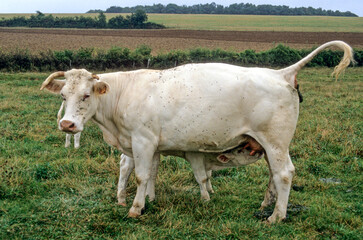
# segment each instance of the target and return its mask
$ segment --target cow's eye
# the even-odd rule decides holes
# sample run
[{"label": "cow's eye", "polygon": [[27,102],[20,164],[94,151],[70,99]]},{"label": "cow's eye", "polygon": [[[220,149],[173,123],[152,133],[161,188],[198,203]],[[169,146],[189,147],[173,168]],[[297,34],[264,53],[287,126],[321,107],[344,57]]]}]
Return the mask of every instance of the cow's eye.
[{"label": "cow's eye", "polygon": [[84,101],[91,96],[88,94],[86,94],[84,95],[82,100]]},{"label": "cow's eye", "polygon": [[66,100],[66,99],[64,95],[62,93],[61,96],[62,97],[65,102]]}]

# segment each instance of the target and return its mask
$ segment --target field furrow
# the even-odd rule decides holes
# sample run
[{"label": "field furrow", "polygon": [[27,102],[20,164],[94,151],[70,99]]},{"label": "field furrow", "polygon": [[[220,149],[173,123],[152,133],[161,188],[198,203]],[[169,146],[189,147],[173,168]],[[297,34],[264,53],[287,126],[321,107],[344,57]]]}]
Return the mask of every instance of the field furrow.
[{"label": "field furrow", "polygon": [[248,49],[252,49],[258,51],[267,50],[279,43],[283,43],[294,48],[308,48],[319,45],[325,42],[333,40],[341,40],[345,41],[355,48],[363,48],[363,33],[339,32],[282,32],[260,31],[224,31],[190,30],[101,30],[59,29],[30,29],[8,28],[0,28],[0,48],[5,51],[12,50],[19,48],[26,48],[33,52],[49,50],[78,49],[82,47],[91,47],[108,49],[113,46],[119,46],[133,49],[141,45],[148,45],[153,49],[153,53],[156,53],[180,49],[188,49],[201,47],[206,48],[218,48],[229,50],[242,51]]}]

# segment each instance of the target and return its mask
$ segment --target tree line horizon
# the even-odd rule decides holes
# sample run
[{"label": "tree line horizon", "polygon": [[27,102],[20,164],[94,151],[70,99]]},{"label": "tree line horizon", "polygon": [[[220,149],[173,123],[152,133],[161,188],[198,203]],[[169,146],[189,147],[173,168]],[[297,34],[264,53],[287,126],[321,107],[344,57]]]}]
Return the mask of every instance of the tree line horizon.
[{"label": "tree line horizon", "polygon": [[285,5],[271,5],[269,4],[257,5],[249,3],[235,3],[228,6],[219,5],[214,2],[211,3],[203,4],[196,4],[191,6],[183,5],[180,6],[176,4],[172,3],[165,5],[161,4],[145,5],[139,5],[132,7],[127,7],[111,6],[104,11],[100,9],[89,10],[87,13],[97,13],[101,12],[106,13],[131,13],[141,9],[147,13],[186,14],[220,14],[243,15],[275,15],[298,16],[334,16],[355,17],[359,16],[349,11],[344,12],[329,10],[325,10],[321,8],[305,7],[297,7],[293,8]]},{"label": "tree line horizon", "polygon": [[32,27],[49,28],[85,28],[108,29],[161,29],[166,27],[161,24],[157,24],[152,22],[148,22],[148,17],[146,13],[142,10],[139,9],[130,15],[124,16],[121,15],[113,17],[108,20],[103,12],[100,12],[96,18],[91,17],[78,16],[72,17],[55,17],[51,14],[47,15],[39,11],[34,15],[32,15],[28,18],[23,16],[15,17],[8,19],[4,18],[0,19],[0,27],[27,27],[34,28]]}]

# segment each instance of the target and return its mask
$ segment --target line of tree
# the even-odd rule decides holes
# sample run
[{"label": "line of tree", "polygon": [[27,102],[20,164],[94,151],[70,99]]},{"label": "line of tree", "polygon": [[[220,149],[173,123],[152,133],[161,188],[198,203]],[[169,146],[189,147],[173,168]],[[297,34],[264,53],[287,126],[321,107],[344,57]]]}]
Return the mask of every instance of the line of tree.
[{"label": "line of tree", "polygon": [[124,16],[120,15],[112,18],[107,21],[105,14],[101,11],[98,16],[94,18],[90,17],[79,16],[71,17],[55,17],[52,15],[46,15],[39,11],[37,11],[36,15],[31,15],[30,18],[20,17],[15,17],[8,19],[4,18],[0,19],[0,27],[30,27],[53,28],[98,28],[102,29],[106,28],[117,29],[156,29],[165,28],[164,25],[148,22],[147,23],[148,17],[144,10],[139,9],[130,15]]},{"label": "line of tree", "polygon": [[[112,6],[105,11],[107,13],[128,13],[133,12],[138,9],[141,9],[147,13],[159,13],[182,14],[229,14],[252,15],[282,15],[325,16],[337,16],[358,17],[357,15],[348,11],[344,12],[328,10],[323,10],[322,8],[302,7],[291,8],[285,5],[280,6],[266,4],[262,5],[256,5],[249,3],[237,3],[226,6],[220,5],[213,2],[212,3],[202,4],[198,4],[190,6],[173,4],[169,4],[165,5],[161,4],[147,5],[144,6],[140,5],[133,7],[126,7]],[[104,12],[101,10],[91,10],[87,13]]]}]

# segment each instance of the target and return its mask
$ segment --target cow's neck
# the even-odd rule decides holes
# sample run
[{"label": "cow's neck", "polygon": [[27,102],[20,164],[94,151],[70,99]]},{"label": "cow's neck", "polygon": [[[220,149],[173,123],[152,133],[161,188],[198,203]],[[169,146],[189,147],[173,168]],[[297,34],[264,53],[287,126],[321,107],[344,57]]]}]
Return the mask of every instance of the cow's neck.
[{"label": "cow's neck", "polygon": [[125,136],[123,126],[122,121],[123,123],[123,114],[119,107],[120,101],[122,101],[122,93],[128,83],[122,83],[122,79],[118,79],[113,81],[106,81],[110,86],[110,91],[105,95],[100,97],[96,113],[92,118],[95,123],[99,126],[103,133],[104,137],[108,139],[109,141],[105,139],[107,143],[116,147],[120,150],[120,148],[129,148],[128,140],[129,136]]},{"label": "cow's neck", "polygon": [[122,94],[122,88],[119,86],[117,86],[121,84],[115,84],[114,81],[107,81],[107,82],[110,86],[110,91],[106,94],[104,96],[100,96],[96,113],[93,117],[94,121],[108,129],[109,128],[114,131],[117,128],[115,123],[114,122],[115,114],[119,113],[118,112],[116,108],[119,103],[121,94]]}]

